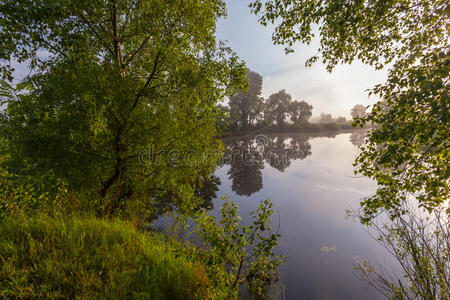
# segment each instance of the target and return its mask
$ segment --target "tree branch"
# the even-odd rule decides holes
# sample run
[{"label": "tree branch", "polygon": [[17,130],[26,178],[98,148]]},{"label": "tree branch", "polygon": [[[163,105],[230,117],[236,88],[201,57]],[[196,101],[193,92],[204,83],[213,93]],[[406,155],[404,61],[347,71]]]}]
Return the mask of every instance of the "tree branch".
[{"label": "tree branch", "polygon": [[143,48],[151,38],[151,35],[150,35],[148,36],[147,36],[138,48],[134,51],[128,55],[125,56],[124,68],[125,67],[134,59],[134,58]]},{"label": "tree branch", "polygon": [[103,39],[101,35],[97,32],[89,21],[83,13],[82,14],[81,12],[80,17],[83,21],[89,28],[93,33],[100,41],[103,45],[110,53],[114,58],[114,51],[110,47],[107,42]]}]

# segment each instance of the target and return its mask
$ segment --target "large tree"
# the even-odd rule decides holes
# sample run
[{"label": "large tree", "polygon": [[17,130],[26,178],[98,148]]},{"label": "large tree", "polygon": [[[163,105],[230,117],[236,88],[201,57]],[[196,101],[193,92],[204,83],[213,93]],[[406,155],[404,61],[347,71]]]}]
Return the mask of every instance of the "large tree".
[{"label": "large tree", "polygon": [[270,125],[275,124],[279,126],[283,126],[285,121],[289,114],[292,98],[290,94],[289,94],[283,89],[278,92],[271,95],[269,97],[265,102],[265,110],[264,115],[266,122]]},{"label": "large tree", "polygon": [[265,102],[265,106],[264,117],[266,122],[270,125],[275,124],[282,127],[285,123],[285,121],[288,117],[295,124],[299,124],[307,122],[312,115],[312,106],[307,103],[308,102],[302,101],[292,100],[292,96],[283,89],[278,92],[271,95],[269,97]]},{"label": "large tree", "polygon": [[[30,66],[31,74],[8,98],[9,103],[1,118],[2,135],[6,140],[10,170],[23,175],[52,174],[68,182],[73,191],[99,194],[100,211],[111,214],[133,200],[144,199],[147,204],[169,196],[189,206],[194,193],[194,182],[200,170],[213,168],[216,158],[202,159],[201,154],[210,149],[218,149],[219,143],[215,138],[216,103],[242,86],[245,73],[243,66],[215,37],[216,20],[226,14],[224,2],[219,0],[198,1],[194,0],[137,0],[133,1],[115,0],[45,0],[39,1],[25,0],[21,2],[6,0],[0,2],[0,58],[4,77],[11,78],[11,61],[16,60]],[[191,153],[188,159],[181,157],[180,153]],[[16,91],[21,87],[27,87],[22,91]]]},{"label": "large tree", "polygon": [[230,118],[233,123],[243,128],[247,128],[249,124],[253,124],[259,117],[262,113],[263,105],[263,98],[261,97],[262,87],[262,76],[259,74],[248,69],[247,70],[247,76],[248,88],[245,92],[243,91],[238,92],[235,96],[231,98],[229,103],[230,109]]},{"label": "large tree", "polygon": [[289,109],[291,121],[295,124],[299,124],[306,123],[311,118],[312,114],[312,109],[313,109],[312,105],[311,105],[304,101],[295,101],[294,99],[290,105]]},{"label": "large tree", "polygon": [[374,106],[366,118],[356,122],[362,126],[366,121],[377,125],[368,136],[356,163],[359,172],[376,180],[379,186],[377,193],[363,202],[366,220],[374,216],[381,209],[386,209],[394,217],[402,211],[401,205],[409,196],[417,199],[421,206],[432,209],[450,198],[449,191],[450,162],[449,139],[449,76],[450,72],[449,47],[449,2],[444,0],[370,0],[366,1],[304,0],[255,0],[251,5],[253,11],[260,16],[260,22],[265,25],[269,22],[277,22],[273,36],[274,43],[286,45],[286,51],[291,52],[296,41],[309,44],[317,32],[320,38],[318,54],[307,61],[307,66],[320,59],[330,72],[339,63],[350,63],[357,59],[378,69],[389,66],[387,82],[376,86],[371,92],[383,100]]}]

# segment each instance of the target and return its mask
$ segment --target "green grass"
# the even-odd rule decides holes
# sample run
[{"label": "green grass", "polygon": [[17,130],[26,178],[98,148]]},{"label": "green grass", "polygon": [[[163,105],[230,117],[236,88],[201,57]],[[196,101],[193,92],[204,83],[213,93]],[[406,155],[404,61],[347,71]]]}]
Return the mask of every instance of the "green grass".
[{"label": "green grass", "polygon": [[27,299],[31,298],[110,299],[204,299],[210,297],[211,287],[205,271],[201,264],[191,261],[174,246],[161,240],[161,237],[155,234],[139,232],[130,222],[105,220],[92,217],[50,217],[44,214],[32,216],[21,216],[7,217],[0,221],[0,298],[12,298]]}]

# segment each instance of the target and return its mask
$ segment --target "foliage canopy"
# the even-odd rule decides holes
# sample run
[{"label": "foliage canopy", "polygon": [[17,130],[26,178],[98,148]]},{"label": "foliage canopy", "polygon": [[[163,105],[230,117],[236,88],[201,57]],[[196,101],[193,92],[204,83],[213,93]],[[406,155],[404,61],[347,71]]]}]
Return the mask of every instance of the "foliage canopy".
[{"label": "foliage canopy", "polygon": [[215,136],[216,103],[242,86],[245,73],[244,65],[223,44],[216,41],[215,34],[216,20],[226,14],[224,1],[169,1],[161,0],[127,1],[118,0],[102,1],[22,1],[19,7],[15,1],[1,1],[0,6],[0,27],[2,43],[0,50],[1,69],[5,78],[11,79],[11,63],[13,59],[28,64],[33,74],[24,80],[24,84],[14,88],[3,82],[4,90],[11,91],[12,98],[2,92],[2,100],[8,102],[1,119],[2,136],[6,139],[6,153],[13,153],[8,162],[11,170],[30,177],[48,172],[67,181],[73,190],[100,195],[99,212],[108,214],[116,212],[134,200],[144,199],[141,209],[156,201],[169,200],[192,205],[194,187],[199,170],[211,171],[218,158],[213,156],[190,164],[184,163],[175,167],[168,162],[166,153],[205,153],[207,149],[218,150],[220,146]]}]

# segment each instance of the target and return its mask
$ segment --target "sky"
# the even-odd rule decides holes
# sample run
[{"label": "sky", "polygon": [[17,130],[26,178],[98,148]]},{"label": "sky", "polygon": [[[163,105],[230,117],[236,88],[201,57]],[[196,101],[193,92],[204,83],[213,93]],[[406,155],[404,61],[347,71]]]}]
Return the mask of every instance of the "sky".
[{"label": "sky", "polygon": [[328,73],[322,63],[318,62],[311,67],[305,67],[305,61],[317,52],[318,41],[314,41],[310,46],[299,44],[294,47],[295,53],[286,55],[283,46],[275,46],[272,41],[273,26],[264,27],[257,22],[257,17],[251,13],[248,5],[252,0],[226,0],[228,11],[228,18],[219,20],[216,37],[229,42],[227,43],[240,58],[245,61],[248,67],[263,76],[263,96],[266,97],[284,88],[296,100],[304,100],[313,106],[313,116],[318,116],[321,112],[330,113],[335,117],[340,116],[350,118],[350,110],[356,104],[370,105],[378,101],[374,96],[368,97],[368,89],[379,83],[383,83],[386,79],[386,70],[377,71],[372,67],[356,62],[350,65],[340,65],[335,68],[332,73]]},{"label": "sky", "polygon": [[[263,76],[263,95],[266,99],[271,94],[283,89],[293,96],[293,100],[303,100],[313,105],[313,116],[318,116],[321,112],[330,113],[335,117],[342,116],[350,119],[350,110],[356,104],[370,105],[376,102],[375,96],[369,98],[367,90],[376,84],[384,82],[386,78],[386,70],[377,71],[373,68],[356,62],[351,65],[340,65],[335,68],[332,73],[328,73],[322,63],[318,62],[307,69],[304,64],[308,58],[316,54],[318,42],[314,40],[311,46],[298,44],[295,48],[295,53],[286,55],[283,46],[275,46],[272,41],[273,26],[264,27],[257,22],[257,17],[251,13],[248,5],[252,0],[225,0],[228,10],[228,18],[219,20],[217,27],[217,37],[228,42],[227,43],[240,58],[246,62],[247,67]],[[17,69],[13,76],[17,79],[23,78],[28,72],[24,65],[16,63],[12,65]]]}]

